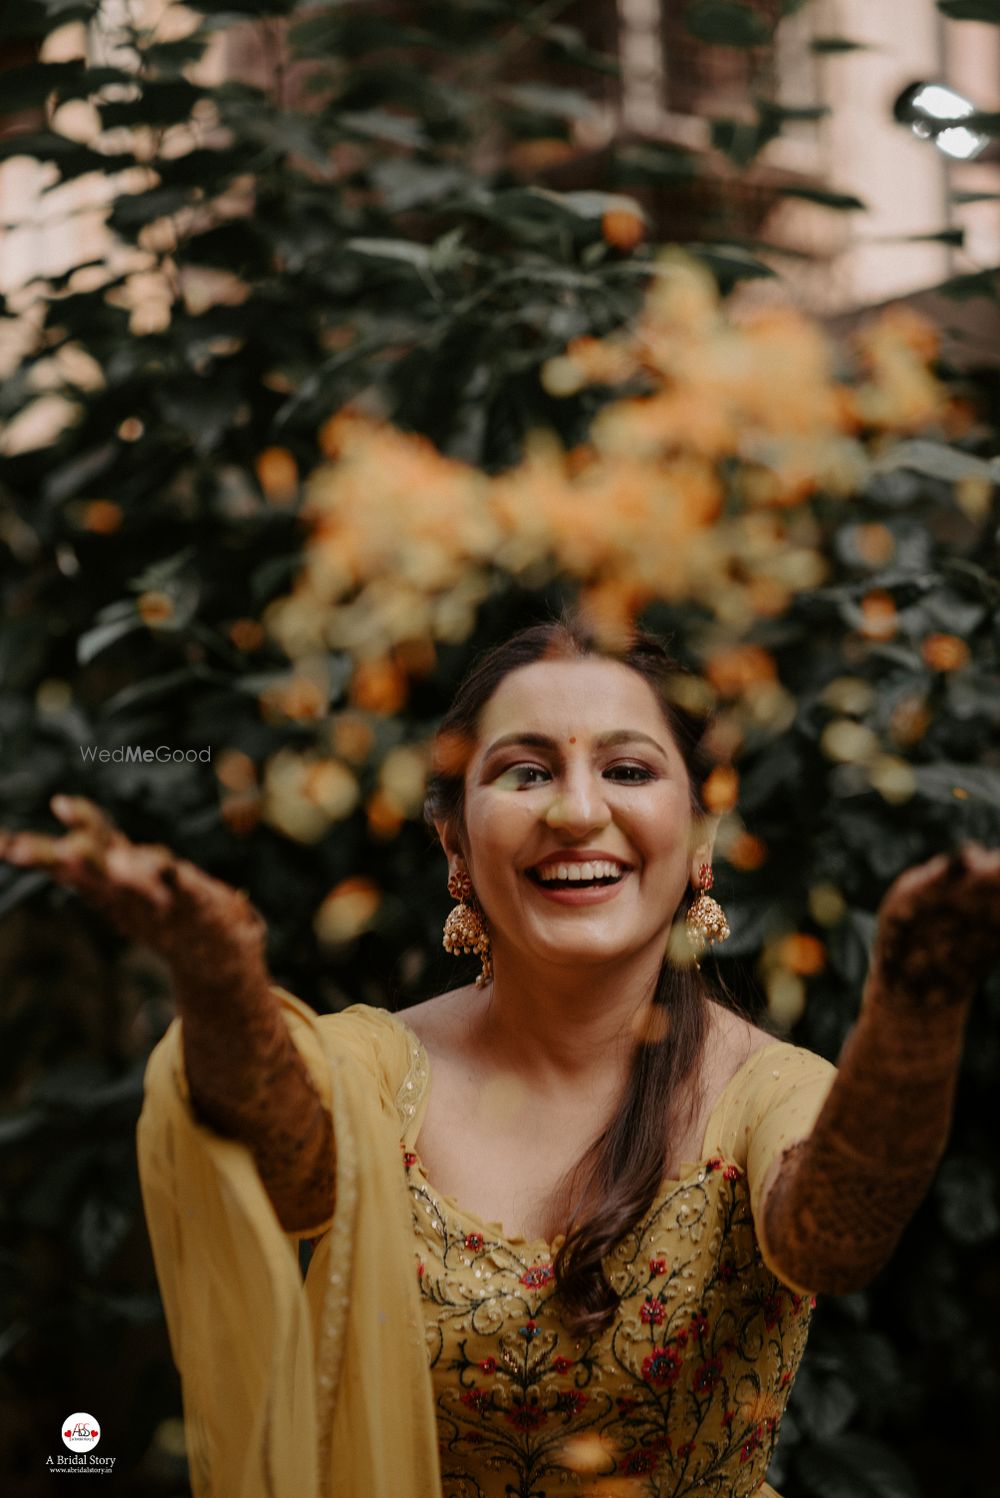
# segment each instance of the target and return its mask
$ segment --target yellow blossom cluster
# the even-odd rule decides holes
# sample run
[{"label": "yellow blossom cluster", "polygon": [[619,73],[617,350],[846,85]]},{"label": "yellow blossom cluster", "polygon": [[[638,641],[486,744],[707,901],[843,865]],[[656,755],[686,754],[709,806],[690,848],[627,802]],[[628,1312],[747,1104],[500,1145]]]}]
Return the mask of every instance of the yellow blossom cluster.
[{"label": "yellow blossom cluster", "polygon": [[[768,652],[744,638],[757,622],[781,616],[798,593],[823,583],[827,573],[822,529],[809,501],[817,493],[844,501],[859,489],[886,439],[948,421],[949,394],[931,372],[934,332],[910,312],[888,314],[856,337],[850,378],[842,372],[843,357],[816,323],[794,309],[769,307],[735,316],[725,307],[707,270],[679,250],[662,253],[642,314],[627,330],[603,339],[579,338],[541,369],[550,396],[568,398],[590,385],[610,393],[583,445],[567,450],[552,433],[533,433],[517,466],[495,476],[442,453],[429,441],[350,407],[332,414],[319,433],[325,463],[306,480],[300,516],[307,527],[301,568],[290,593],[271,604],[261,623],[294,663],[289,681],[266,692],[265,714],[325,721],[328,742],[309,755],[285,749],[267,768],[261,794],[262,817],[295,839],[310,842],[361,802],[359,771],[374,750],[372,725],[404,709],[411,680],[433,670],[437,645],[469,637],[481,602],[506,580],[536,587],[557,576],[574,580],[594,629],[610,646],[619,642],[642,609],[655,600],[693,604],[706,620],[704,689],[718,713],[714,730],[719,761],[732,761],[750,732],[787,726],[795,709]],[[419,809],[426,759],[416,748],[391,756],[363,804],[371,836],[390,838]],[[257,464],[263,489],[286,504],[298,479],[292,463],[270,448]],[[329,718],[324,661],[342,651],[353,660],[347,708]],[[862,726],[845,719],[829,724],[825,749],[838,761],[870,757],[871,746],[857,742]],[[732,816],[724,840],[737,867],[759,868],[768,850]],[[894,542],[885,525],[856,525],[856,548],[875,566],[891,561]],[[715,811],[731,814],[740,786],[732,765],[721,765],[703,791]],[[864,602],[859,629],[874,639],[889,636],[895,621],[875,590]],[[370,920],[371,891],[350,891],[333,925],[342,936],[357,905]],[[954,668],[952,642],[935,636],[926,649],[935,670]],[[796,961],[779,965],[798,982],[807,968],[798,947]],[[897,794],[895,762],[885,765],[887,794]]]},{"label": "yellow blossom cluster", "polygon": [[[852,385],[836,375],[834,348],[817,325],[791,308],[769,308],[735,319],[728,314],[706,269],[677,250],[663,253],[642,315],[630,329],[607,339],[579,338],[541,371],[550,393],[571,394],[586,385],[641,379],[649,392],[612,401],[599,412],[585,445],[567,452],[552,434],[535,433],[517,467],[494,477],[441,453],[427,440],[347,408],[331,417],[320,436],[328,461],[309,479],[301,514],[309,530],[302,568],[291,595],[274,602],[263,622],[292,659],[321,650],[346,650],[360,663],[386,661],[401,644],[463,640],[499,573],[537,584],[558,573],[576,580],[597,627],[613,638],[654,598],[697,601],[732,634],[782,612],[796,592],[822,582],[825,566],[805,501],[817,491],[847,498],[866,477],[873,438],[927,424],[945,409],[945,392],[928,369],[932,336],[912,314],[887,316],[858,340],[863,369]],[[865,536],[871,548],[884,538]]]}]

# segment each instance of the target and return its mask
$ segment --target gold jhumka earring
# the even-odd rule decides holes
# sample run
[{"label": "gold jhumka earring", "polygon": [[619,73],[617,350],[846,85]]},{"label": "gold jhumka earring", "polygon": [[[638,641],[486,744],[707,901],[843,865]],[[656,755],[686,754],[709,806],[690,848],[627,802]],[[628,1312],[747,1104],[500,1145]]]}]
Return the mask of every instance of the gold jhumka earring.
[{"label": "gold jhumka earring", "polygon": [[714,876],[710,864],[704,863],[699,870],[697,897],[688,910],[685,923],[690,944],[697,954],[701,955],[707,946],[724,941],[732,934],[724,912],[719,903],[707,893],[714,885]]},{"label": "gold jhumka earring", "polygon": [[443,931],[443,947],[452,955],[475,953],[481,958],[482,970],[475,980],[476,987],[484,987],[493,977],[490,939],[467,872],[463,869],[458,869],[449,876],[448,890],[452,897],[461,902],[448,914]]}]

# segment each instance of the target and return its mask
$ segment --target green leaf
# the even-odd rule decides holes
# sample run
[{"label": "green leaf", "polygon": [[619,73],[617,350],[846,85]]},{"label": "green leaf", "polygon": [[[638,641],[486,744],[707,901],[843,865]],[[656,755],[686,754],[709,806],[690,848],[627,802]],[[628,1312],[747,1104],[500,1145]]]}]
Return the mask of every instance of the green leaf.
[{"label": "green leaf", "polygon": [[743,48],[760,46],[770,41],[773,34],[773,26],[760,12],[737,0],[695,0],[685,11],[683,19],[685,29],[700,40],[709,44]]},{"label": "green leaf", "polygon": [[952,447],[926,440],[917,439],[898,443],[882,452],[872,464],[872,471],[876,473],[906,469],[949,482],[957,482],[969,478],[985,479],[989,482],[1000,482],[1000,459],[986,460]]},{"label": "green leaf", "polygon": [[396,261],[407,264],[417,270],[430,271],[433,251],[430,246],[403,239],[381,239],[358,237],[346,240],[344,248],[362,256]]},{"label": "green leaf", "polygon": [[995,268],[956,276],[938,285],[935,290],[950,299],[957,301],[966,301],[982,296],[996,303],[1000,300],[1000,280]]},{"label": "green leaf", "polygon": [[427,136],[417,120],[392,114],[386,111],[373,109],[364,111],[341,111],[334,115],[335,122],[346,134],[396,145],[420,147],[428,143]]},{"label": "green leaf", "polygon": [[860,199],[854,195],[814,186],[783,185],[777,190],[784,196],[814,203],[839,211],[848,211],[865,210],[867,205]]},{"label": "green leaf", "polygon": [[871,50],[871,44],[837,36],[824,36],[813,38],[810,43],[810,50],[819,55],[831,55],[862,50]]},{"label": "green leaf", "polygon": [[112,622],[98,624],[83,633],[76,641],[76,661],[81,666],[86,666],[101,653],[123,637],[145,626],[141,616],[135,611],[134,607],[130,607],[130,617],[116,619]]},{"label": "green leaf", "polygon": [[951,805],[973,799],[1000,809],[1000,771],[988,766],[940,762],[914,767],[917,793],[930,800]]},{"label": "green leaf", "polygon": [[960,21],[967,20],[985,22],[1000,25],[1000,0],[937,0],[938,8],[949,19]]},{"label": "green leaf", "polygon": [[507,85],[496,90],[497,97],[533,114],[568,120],[582,120],[594,118],[599,109],[594,101],[579,91],[543,83],[529,82],[515,85]]}]

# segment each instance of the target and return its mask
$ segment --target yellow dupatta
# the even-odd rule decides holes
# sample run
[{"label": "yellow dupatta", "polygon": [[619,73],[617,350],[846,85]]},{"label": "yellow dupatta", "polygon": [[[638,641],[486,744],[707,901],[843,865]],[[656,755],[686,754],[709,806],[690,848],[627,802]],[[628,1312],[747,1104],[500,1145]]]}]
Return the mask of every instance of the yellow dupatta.
[{"label": "yellow dupatta", "polygon": [[[183,1062],[181,1019],[174,1020],[149,1057],[137,1139],[140,1184],[173,1357],[180,1374],[193,1498],[437,1498],[441,1491],[435,1419],[419,1296],[411,1216],[390,1067],[379,1073],[361,1028],[319,1016],[288,992],[275,986],[289,1030],[334,1121],[336,1145],[336,1208],[302,1282],[295,1242],[322,1229],[291,1235],[282,1230],[248,1148],[199,1124],[193,1115]],[[386,1038],[397,1033],[386,1018]]]}]

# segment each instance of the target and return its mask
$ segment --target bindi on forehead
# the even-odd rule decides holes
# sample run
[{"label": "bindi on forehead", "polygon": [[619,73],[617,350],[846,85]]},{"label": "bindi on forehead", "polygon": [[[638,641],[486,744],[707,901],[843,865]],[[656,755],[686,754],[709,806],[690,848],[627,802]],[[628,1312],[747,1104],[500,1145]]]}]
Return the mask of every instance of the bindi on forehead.
[{"label": "bindi on forehead", "polygon": [[575,744],[577,740],[576,741],[576,736],[570,736],[569,741],[571,744]]}]

